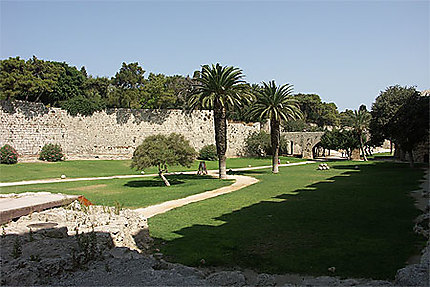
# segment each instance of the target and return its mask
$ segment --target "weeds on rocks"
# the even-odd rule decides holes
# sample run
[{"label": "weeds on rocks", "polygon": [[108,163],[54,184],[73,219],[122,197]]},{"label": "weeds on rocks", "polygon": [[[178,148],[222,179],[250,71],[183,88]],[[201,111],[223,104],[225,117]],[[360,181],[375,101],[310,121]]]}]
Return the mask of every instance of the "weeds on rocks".
[{"label": "weeds on rocks", "polygon": [[34,240],[34,238],[32,229],[30,228],[28,235],[29,235],[29,242],[35,241]]},{"label": "weeds on rocks", "polygon": [[12,251],[12,257],[15,259],[19,258],[22,254],[22,247],[21,242],[18,237],[17,239],[16,237]]},{"label": "weeds on rocks", "polygon": [[85,269],[87,263],[100,257],[101,257],[101,250],[98,249],[97,244],[97,238],[96,234],[94,230],[88,233],[83,233],[79,234],[76,228],[76,239],[78,247],[72,251],[72,265],[74,269]]},{"label": "weeds on rocks", "polygon": [[123,205],[118,202],[118,201],[115,201],[114,204],[114,213],[115,215],[119,215],[121,210],[122,210],[123,206]]},{"label": "weeds on rocks", "polygon": [[30,261],[34,261],[39,262],[40,260],[40,256],[39,255],[35,255],[31,254],[29,259]]}]

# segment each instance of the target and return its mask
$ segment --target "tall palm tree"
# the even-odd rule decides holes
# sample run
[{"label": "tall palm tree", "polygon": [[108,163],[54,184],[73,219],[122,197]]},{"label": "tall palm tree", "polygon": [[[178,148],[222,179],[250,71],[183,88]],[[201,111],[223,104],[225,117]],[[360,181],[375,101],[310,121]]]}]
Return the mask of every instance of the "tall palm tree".
[{"label": "tall palm tree", "polygon": [[226,161],[227,139],[227,129],[226,110],[233,107],[241,106],[243,102],[248,100],[249,97],[241,84],[244,83],[242,70],[229,66],[222,66],[218,64],[209,66],[204,64],[196,83],[193,87],[193,95],[190,99],[189,106],[191,110],[200,107],[206,109],[210,109],[214,111],[214,116],[215,138],[219,163],[219,178],[226,179]]},{"label": "tall palm tree", "polygon": [[252,106],[250,110],[251,116],[257,116],[261,121],[264,119],[270,119],[270,128],[272,152],[272,173],[278,173],[279,145],[280,147],[280,124],[282,120],[286,121],[294,119],[298,119],[302,117],[300,109],[296,100],[292,98],[293,86],[289,84],[285,84],[281,86],[277,86],[273,80],[268,83],[263,82],[262,90],[260,90],[257,94],[256,102]]},{"label": "tall palm tree", "polygon": [[358,110],[354,110],[353,123],[353,127],[359,138],[360,148],[364,161],[368,161],[364,150],[363,136],[366,132],[369,126],[371,118],[371,114],[367,111],[366,106],[362,105],[361,105]]}]

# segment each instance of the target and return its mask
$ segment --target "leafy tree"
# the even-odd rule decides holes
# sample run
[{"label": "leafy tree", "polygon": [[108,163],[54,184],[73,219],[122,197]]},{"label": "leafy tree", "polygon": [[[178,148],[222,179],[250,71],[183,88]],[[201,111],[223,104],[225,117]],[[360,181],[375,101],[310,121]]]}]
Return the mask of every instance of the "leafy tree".
[{"label": "leafy tree", "polygon": [[194,109],[200,107],[213,110],[214,112],[215,139],[219,163],[219,178],[224,179],[227,177],[226,172],[226,163],[227,137],[227,125],[226,112],[229,107],[236,106],[242,106],[243,102],[247,100],[248,95],[240,84],[244,82],[242,79],[243,77],[242,70],[231,66],[222,66],[218,63],[215,65],[203,65],[199,78],[196,78],[197,82],[193,88],[193,95],[190,99],[189,104],[190,109]]},{"label": "leafy tree", "polygon": [[0,61],[0,82],[1,98],[7,100],[20,100],[42,102],[46,104],[51,104],[55,101],[51,100],[51,95],[60,75],[62,69],[49,62],[37,59],[38,58],[34,56],[26,62],[18,57]]},{"label": "leafy tree", "polygon": [[162,135],[155,135],[145,138],[142,144],[138,146],[134,152],[131,165],[132,168],[136,168],[140,170],[153,166],[158,167],[158,173],[160,177],[164,182],[166,186],[170,186],[170,183],[164,175],[165,172],[168,172],[168,165],[180,165],[190,167],[194,160],[196,155],[194,148],[190,146],[189,142],[181,135],[173,133],[168,136]]},{"label": "leafy tree", "polygon": [[102,110],[105,108],[104,102],[102,100],[98,95],[94,95],[91,97],[87,97],[79,95],[65,101],[61,104],[61,108],[65,109],[70,115],[75,116],[79,114],[85,116],[91,116],[94,112]]},{"label": "leafy tree", "polygon": [[307,122],[317,123],[319,115],[319,110],[322,103],[321,99],[319,95],[313,94],[300,94],[300,93],[293,96],[298,102],[301,111],[303,115],[303,119]]},{"label": "leafy tree", "polygon": [[319,106],[318,113],[318,117],[316,121],[319,127],[330,126],[338,126],[339,124],[339,114],[337,108],[337,106],[333,103],[323,103]]},{"label": "leafy tree", "polygon": [[109,79],[106,77],[97,77],[95,78],[91,76],[89,76],[85,81],[83,87],[84,93],[87,97],[91,97],[93,95],[97,95],[105,102],[107,101],[109,89],[111,84]]},{"label": "leafy tree", "polygon": [[10,100],[19,99],[23,94],[27,88],[24,83],[32,80],[32,76],[30,72],[27,67],[26,61],[19,58],[21,57],[17,57],[0,61],[0,98],[3,100]]},{"label": "leafy tree", "polygon": [[52,95],[50,95],[51,99],[45,101],[49,101],[55,105],[61,101],[67,100],[84,94],[83,87],[86,77],[75,67],[70,67],[67,63],[51,62],[59,68],[60,68],[61,72],[58,80],[54,88]]},{"label": "leafy tree", "polygon": [[419,142],[423,141],[427,137],[428,139],[429,129],[429,95],[423,95],[422,97],[418,91],[411,96],[405,102],[397,111],[386,126],[390,135],[400,147],[403,151],[408,153],[409,157],[410,166],[414,167],[414,161],[413,150]]},{"label": "leafy tree", "polygon": [[352,110],[346,109],[345,111],[341,112],[340,112],[339,116],[340,122],[340,126],[344,128],[345,127],[351,127],[353,126],[354,118],[354,111]]},{"label": "leafy tree", "polygon": [[357,135],[355,131],[343,129],[344,130],[338,130],[334,129],[334,130],[325,132],[320,141],[322,147],[326,149],[333,150],[337,150],[341,149],[346,151],[348,159],[351,159],[352,151],[359,147],[359,140]]},{"label": "leafy tree", "polygon": [[310,127],[309,126],[303,119],[300,119],[296,120],[291,120],[283,123],[283,131],[290,132],[301,132],[306,130]]},{"label": "leafy tree", "polygon": [[317,124],[320,128],[328,125],[333,126],[337,126],[339,123],[339,115],[337,110],[337,106],[333,103],[326,103],[322,101],[319,95],[313,94],[297,94],[293,96],[298,102],[301,110],[303,114],[303,118],[306,123],[312,123]]},{"label": "leafy tree", "polygon": [[363,138],[368,129],[371,117],[370,111],[369,113],[365,105],[360,105],[358,112],[356,109],[354,112],[352,126],[358,138],[359,142],[360,149],[362,153],[364,161],[367,161],[366,152],[365,154],[364,146],[364,142]]},{"label": "leafy tree", "polygon": [[398,85],[394,85],[396,86],[391,86],[380,92],[380,94],[372,105],[371,112],[371,120],[369,126],[371,136],[371,140],[374,145],[381,145],[385,138],[386,139],[392,140],[394,139],[391,133],[392,129],[389,129],[389,122],[392,121],[398,110],[407,100],[408,98],[412,96],[418,91],[413,87],[402,87]]},{"label": "leafy tree", "polygon": [[139,66],[138,62],[127,64],[123,61],[122,66],[112,79],[113,88],[109,91],[108,100],[108,105],[112,107],[118,107],[137,108],[141,107],[140,101],[143,96],[143,89],[146,82],[144,76],[145,71]]},{"label": "leafy tree", "polygon": [[293,119],[301,118],[302,115],[296,101],[292,97],[293,86],[289,84],[285,84],[281,86],[277,86],[274,81],[267,83],[263,82],[263,88],[257,95],[257,97],[250,110],[250,114],[254,116],[258,116],[260,120],[266,119],[270,119],[270,129],[272,153],[272,173],[279,173],[278,166],[280,139],[280,124],[282,120],[287,121]]},{"label": "leafy tree", "polygon": [[172,76],[168,76],[166,83],[167,89],[176,97],[176,101],[172,107],[177,108],[188,109],[188,101],[191,95],[193,84],[196,84],[196,80],[194,78],[186,77],[179,75]]},{"label": "leafy tree", "polygon": [[156,74],[150,73],[143,89],[142,95],[143,99],[141,101],[143,107],[152,109],[156,109],[169,108],[174,107],[177,99],[173,91],[169,89],[167,85],[169,79],[163,74]]}]

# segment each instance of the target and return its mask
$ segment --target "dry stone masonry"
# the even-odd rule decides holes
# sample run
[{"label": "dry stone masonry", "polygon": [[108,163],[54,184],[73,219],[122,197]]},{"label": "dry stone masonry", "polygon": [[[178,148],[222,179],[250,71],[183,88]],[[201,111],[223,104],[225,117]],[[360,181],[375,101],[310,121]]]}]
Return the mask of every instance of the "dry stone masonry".
[{"label": "dry stone masonry", "polygon": [[[40,103],[26,102],[8,102],[2,101],[0,111],[0,145],[9,144],[13,146],[21,156],[28,157],[37,156],[43,146],[48,143],[57,143],[61,145],[67,157],[80,158],[108,157],[113,158],[130,158],[136,147],[148,136],[156,134],[168,134],[173,132],[182,134],[191,144],[197,151],[205,145],[215,143],[214,134],[213,113],[209,111],[194,111],[190,113],[180,110],[115,109],[110,109],[96,113],[91,116],[71,116],[64,110],[57,108],[49,108]],[[228,127],[228,144],[227,157],[234,157],[244,155],[245,141],[249,134],[260,131],[260,123],[245,123],[229,122]],[[319,141],[323,132],[292,132],[283,134],[289,142],[290,148],[289,154],[300,155],[306,158],[312,158],[312,149]]]},{"label": "dry stone masonry", "polygon": [[[67,156],[84,157],[105,156],[120,156],[130,158],[135,148],[142,142],[145,137],[156,134],[168,134],[174,132],[184,135],[197,150],[208,144],[214,144],[213,112],[207,111],[196,111],[189,113],[179,110],[108,109],[107,111],[98,112],[91,116],[69,116],[65,110],[57,108],[47,108],[43,104],[23,102],[2,102],[0,111],[1,121],[0,145],[8,143],[14,147],[23,156],[33,156],[38,154],[43,146],[48,143],[59,143]],[[243,154],[245,138],[251,133],[260,129],[260,124],[229,123],[228,130],[228,147],[227,156],[232,157]]]}]

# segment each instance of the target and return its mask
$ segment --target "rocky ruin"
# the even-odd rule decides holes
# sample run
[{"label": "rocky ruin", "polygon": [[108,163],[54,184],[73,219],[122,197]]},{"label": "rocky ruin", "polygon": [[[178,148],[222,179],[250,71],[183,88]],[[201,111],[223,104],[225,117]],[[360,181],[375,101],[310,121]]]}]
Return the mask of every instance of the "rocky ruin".
[{"label": "rocky ruin", "polygon": [[163,255],[157,250],[152,250],[152,240],[149,235],[147,221],[137,212],[119,207],[85,206],[76,201],[67,206],[34,213],[2,226],[0,242],[1,246],[1,285],[18,285],[94,286],[144,285],[149,286],[188,286],[192,285],[207,286],[321,286],[402,286],[407,285],[422,286],[426,281],[428,273],[429,247],[425,249],[420,264],[411,265],[399,270],[394,282],[366,279],[342,279],[332,276],[313,277],[294,274],[272,275],[236,268],[225,270],[217,268],[194,268],[163,261]]}]

